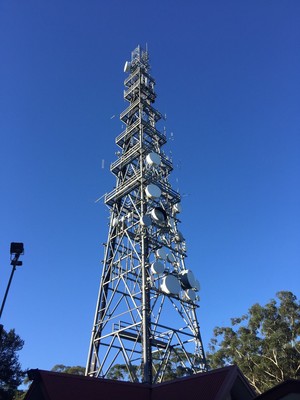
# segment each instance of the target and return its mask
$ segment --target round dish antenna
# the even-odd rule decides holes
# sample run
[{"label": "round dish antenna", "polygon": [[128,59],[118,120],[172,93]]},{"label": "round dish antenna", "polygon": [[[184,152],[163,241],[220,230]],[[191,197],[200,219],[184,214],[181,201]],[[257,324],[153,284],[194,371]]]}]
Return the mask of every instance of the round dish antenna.
[{"label": "round dish antenna", "polygon": [[140,219],[140,224],[144,226],[149,227],[151,225],[152,221],[151,217],[149,216],[151,215],[143,215]]},{"label": "round dish antenna", "polygon": [[191,289],[187,289],[184,293],[184,296],[187,300],[194,301],[196,300],[196,295],[195,291]]},{"label": "round dish antenna", "polygon": [[176,259],[173,253],[171,251],[169,254],[168,252],[167,258],[168,262],[172,263],[171,264],[175,262],[176,260]]},{"label": "round dish antenna", "polygon": [[151,214],[151,216],[153,220],[156,224],[161,225],[165,224],[167,217],[167,215],[165,211],[160,207],[155,207],[157,208],[152,209]]},{"label": "round dish antenna", "polygon": [[162,274],[164,271],[164,267],[163,263],[159,261],[155,261],[155,262],[151,264],[151,272],[154,274]]},{"label": "round dish antenna", "polygon": [[153,198],[157,198],[161,196],[161,191],[159,187],[153,184],[149,184],[146,188],[145,190],[146,194],[147,197],[152,199]]},{"label": "round dish antenna", "polygon": [[158,166],[161,164],[161,156],[158,154],[154,152],[150,152],[146,157],[146,162],[148,165],[157,167]]},{"label": "round dish antenna", "polygon": [[193,272],[190,270],[184,270],[184,271],[180,273],[180,280],[182,285],[184,289],[191,289],[195,287],[195,278]]},{"label": "round dish antenna", "polygon": [[164,260],[166,260],[168,255],[167,250],[163,247],[161,248],[160,248],[156,250],[156,254],[157,258]]},{"label": "round dish antenna", "polygon": [[161,289],[164,293],[169,294],[177,295],[180,293],[181,287],[178,279],[173,275],[165,275],[162,280]]}]

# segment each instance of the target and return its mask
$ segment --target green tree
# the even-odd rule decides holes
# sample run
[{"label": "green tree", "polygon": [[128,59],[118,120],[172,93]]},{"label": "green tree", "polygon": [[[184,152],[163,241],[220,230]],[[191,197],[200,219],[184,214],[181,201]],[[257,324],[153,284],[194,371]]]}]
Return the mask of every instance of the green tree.
[{"label": "green tree", "polygon": [[7,332],[0,325],[0,400],[11,400],[17,392],[17,388],[22,382],[22,378],[24,377],[24,373],[21,368],[18,357],[18,352],[23,348],[24,342],[15,332],[14,328]]},{"label": "green tree", "polygon": [[56,364],[51,370],[51,371],[56,372],[66,373],[70,374],[81,375],[85,375],[85,368],[81,366],[66,366],[62,364]]},{"label": "green tree", "polygon": [[[154,377],[160,367],[164,370],[164,374],[163,381],[166,381],[178,378],[180,377],[192,375],[193,373],[192,369],[185,366],[188,357],[192,359],[194,358],[192,354],[186,353],[182,350],[178,348],[176,351],[172,351],[170,355],[167,360],[166,364],[162,363],[160,359],[157,354],[153,354],[153,375]],[[127,364],[115,364],[108,373],[107,378],[117,380],[121,380],[128,381],[136,379],[137,381],[141,381],[142,377],[141,370],[140,366],[132,365],[128,368]]]},{"label": "green tree", "polygon": [[237,364],[252,386],[259,394],[279,383],[289,378],[300,379],[300,304],[295,295],[288,291],[281,291],[276,294],[278,300],[273,299],[264,306],[255,304],[249,309],[248,313],[239,318],[231,319],[231,327],[215,327],[214,336],[210,343],[207,357],[210,368],[217,368],[232,364]]},{"label": "green tree", "polygon": [[[193,354],[184,352],[181,348],[175,348],[171,353],[168,359],[167,363],[162,366],[164,370],[163,381],[166,381],[175,379],[186,376],[189,376],[193,374],[193,370],[185,365],[190,363],[188,363],[188,359],[192,359],[195,364],[197,363]],[[161,365],[161,360],[159,359],[156,360],[154,355],[153,359],[154,369],[153,374],[154,376],[158,369]]]},{"label": "green tree", "polygon": [[130,366],[130,371],[128,368],[125,364],[115,364],[111,369],[107,375],[107,378],[116,380],[127,381],[134,380],[134,377],[136,377],[137,381],[140,379],[140,370],[139,366],[133,365]]}]

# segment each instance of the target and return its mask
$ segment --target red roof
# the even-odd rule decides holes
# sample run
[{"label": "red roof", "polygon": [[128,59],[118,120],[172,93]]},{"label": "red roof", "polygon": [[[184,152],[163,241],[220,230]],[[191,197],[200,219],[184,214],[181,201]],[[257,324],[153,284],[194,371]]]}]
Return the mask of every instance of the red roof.
[{"label": "red roof", "polygon": [[33,381],[25,398],[27,400],[103,400],[117,400],[129,398],[132,400],[142,400],[140,399],[150,400],[150,393],[149,388],[145,385],[135,383],[110,380],[104,379],[92,378],[84,376],[61,373],[38,370],[30,370],[28,375]]},{"label": "red roof", "polygon": [[210,371],[206,373],[200,373],[191,376],[162,383],[154,386],[153,389],[153,400],[166,400],[170,398],[173,400],[193,399],[214,400],[221,400],[226,398],[230,393],[234,392],[235,398],[238,399],[249,400],[254,398],[255,394],[248,382],[236,366],[232,366]]},{"label": "red roof", "polygon": [[231,366],[205,373],[201,373],[151,386],[147,384],[126,382],[75,375],[39,370],[29,370],[29,377],[33,382],[24,400],[113,400],[117,399],[144,400],[181,400],[185,399],[200,400],[220,400],[224,399],[231,393],[237,399],[249,400],[253,399],[255,395],[249,384],[243,376],[239,369],[235,366]]}]

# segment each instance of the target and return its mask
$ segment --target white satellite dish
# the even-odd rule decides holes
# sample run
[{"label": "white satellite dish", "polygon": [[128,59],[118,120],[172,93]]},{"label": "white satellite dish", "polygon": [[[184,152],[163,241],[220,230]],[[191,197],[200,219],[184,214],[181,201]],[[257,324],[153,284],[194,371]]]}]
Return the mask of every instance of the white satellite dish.
[{"label": "white satellite dish", "polygon": [[200,284],[199,279],[198,281],[196,278],[195,283],[194,289],[197,291],[201,290],[200,289]]},{"label": "white satellite dish", "polygon": [[146,194],[147,197],[151,199],[153,198],[157,198],[161,196],[161,191],[159,187],[153,184],[149,184],[146,188],[145,190]]},{"label": "white satellite dish", "polygon": [[195,291],[191,289],[187,289],[184,293],[184,296],[187,300],[194,301],[196,300],[196,295]]},{"label": "white satellite dish", "polygon": [[157,249],[155,255],[156,253],[156,257],[160,259],[165,260],[167,259],[168,253],[166,249],[167,248],[162,247],[162,248]]},{"label": "white satellite dish", "polygon": [[159,261],[156,261],[151,264],[151,272],[154,274],[162,274],[164,271],[164,267],[163,263]]},{"label": "white satellite dish", "polygon": [[167,215],[165,211],[160,207],[155,207],[157,208],[152,209],[150,214],[154,222],[159,225],[164,225],[166,221],[167,217]]},{"label": "white satellite dish", "polygon": [[172,294],[177,295],[180,293],[181,287],[178,279],[173,275],[165,275],[162,280],[161,289],[164,293],[168,294]]},{"label": "white satellite dish", "polygon": [[161,156],[158,154],[154,152],[150,152],[146,157],[146,162],[148,165],[156,167],[160,165],[161,163]]},{"label": "white satellite dish", "polygon": [[195,278],[193,272],[190,270],[185,270],[180,273],[180,280],[182,285],[184,289],[191,289],[195,287]]},{"label": "white satellite dish", "polygon": [[170,252],[171,253],[168,253],[167,257],[168,263],[169,261],[172,265],[176,260],[176,258],[172,252]]},{"label": "white satellite dish", "polygon": [[151,225],[152,221],[151,217],[149,217],[151,216],[146,214],[144,215],[140,218],[140,224],[144,226],[149,227]]}]

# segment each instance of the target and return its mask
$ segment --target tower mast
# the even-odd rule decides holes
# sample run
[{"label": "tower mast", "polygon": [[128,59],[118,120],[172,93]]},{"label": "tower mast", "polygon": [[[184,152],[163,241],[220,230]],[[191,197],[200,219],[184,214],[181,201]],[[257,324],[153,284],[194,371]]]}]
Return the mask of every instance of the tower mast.
[{"label": "tower mast", "polygon": [[155,81],[150,74],[148,51],[138,46],[132,53],[130,62],[126,62],[124,71],[130,75],[125,79],[124,99],[130,103],[119,117],[125,126],[124,130],[116,139],[116,143],[121,149],[117,160],[111,164],[110,170],[116,177],[116,187],[105,196],[105,204],[110,208],[110,223],[104,258],[103,267],[88,357],[86,372],[89,376],[130,380],[136,382],[155,383],[178,376],[189,375],[206,369],[205,357],[196,313],[198,298],[199,284],[191,270],[185,266],[186,246],[183,235],[178,229],[181,206],[179,193],[173,190],[169,181],[169,175],[173,169],[171,161],[161,149],[166,142],[166,133],[158,130],[156,125],[162,117],[161,113],[152,106],[156,99]]}]

